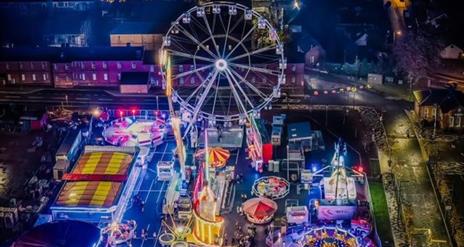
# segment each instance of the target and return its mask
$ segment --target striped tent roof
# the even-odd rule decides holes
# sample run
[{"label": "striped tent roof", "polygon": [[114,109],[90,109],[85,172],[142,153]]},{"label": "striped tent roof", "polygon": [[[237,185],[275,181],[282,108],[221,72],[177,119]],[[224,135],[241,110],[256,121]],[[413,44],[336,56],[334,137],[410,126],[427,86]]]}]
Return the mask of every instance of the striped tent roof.
[{"label": "striped tent roof", "polygon": [[132,160],[132,155],[126,153],[118,152],[88,152],[90,153],[85,153],[80,157],[78,162],[74,169],[73,168],[72,174],[112,174],[123,175],[127,174],[130,165]]},{"label": "striped tent roof", "polygon": [[118,195],[120,190],[122,187],[120,182],[94,181],[79,181],[77,182],[67,182],[61,191],[59,196],[56,202],[56,205],[61,206],[76,206],[99,207],[111,207]]},{"label": "striped tent roof", "polygon": [[76,206],[83,207],[111,207],[114,203],[123,187],[122,184],[123,182],[117,179],[112,179],[111,175],[116,176],[126,176],[129,171],[133,156],[129,154],[120,152],[90,152],[82,154],[74,169],[69,174],[65,174],[64,178],[69,178],[60,192],[54,205],[72,207]]}]

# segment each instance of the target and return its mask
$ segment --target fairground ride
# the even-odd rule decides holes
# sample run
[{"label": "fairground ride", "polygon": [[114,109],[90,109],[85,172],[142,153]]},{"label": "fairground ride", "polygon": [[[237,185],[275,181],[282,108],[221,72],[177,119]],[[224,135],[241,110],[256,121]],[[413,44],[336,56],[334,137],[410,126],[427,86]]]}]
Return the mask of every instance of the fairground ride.
[{"label": "fairground ride", "polygon": [[[184,169],[185,155],[183,140],[192,129],[196,130],[197,122],[203,122],[209,127],[221,124],[225,127],[229,127],[235,124],[246,124],[251,128],[257,128],[250,119],[259,117],[261,110],[270,104],[273,99],[280,96],[280,86],[285,83],[284,71],[286,67],[283,44],[280,39],[276,30],[268,20],[255,11],[243,5],[230,2],[208,2],[207,4],[194,7],[182,14],[174,21],[163,39],[163,43],[160,52],[160,61],[171,113],[173,128],[177,143],[177,149],[182,170]],[[182,133],[180,127],[182,119],[187,126]],[[259,130],[247,132],[256,133],[259,137]]]}]

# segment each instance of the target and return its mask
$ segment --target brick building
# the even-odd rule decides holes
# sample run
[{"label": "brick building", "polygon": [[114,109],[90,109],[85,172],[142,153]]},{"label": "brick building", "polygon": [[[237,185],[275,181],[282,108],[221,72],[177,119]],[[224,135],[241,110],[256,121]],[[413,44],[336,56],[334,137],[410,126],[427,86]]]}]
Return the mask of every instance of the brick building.
[{"label": "brick building", "polygon": [[420,121],[431,123],[434,123],[436,118],[437,126],[438,128],[460,130],[464,129],[464,94],[451,88],[447,89],[431,89],[414,91],[415,105],[414,110]]}]

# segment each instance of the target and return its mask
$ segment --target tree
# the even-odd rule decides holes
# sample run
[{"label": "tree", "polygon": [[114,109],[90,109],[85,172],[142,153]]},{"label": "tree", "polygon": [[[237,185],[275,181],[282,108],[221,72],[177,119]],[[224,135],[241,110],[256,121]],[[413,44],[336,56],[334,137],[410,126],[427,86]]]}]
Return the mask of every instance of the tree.
[{"label": "tree", "polygon": [[396,60],[396,64],[397,70],[415,79],[418,79],[427,75],[427,72],[440,67],[441,61],[439,55],[441,48],[444,47],[441,41],[429,35],[422,31],[418,30],[417,32],[407,32],[404,37],[398,38],[395,43],[393,49],[393,54]]}]

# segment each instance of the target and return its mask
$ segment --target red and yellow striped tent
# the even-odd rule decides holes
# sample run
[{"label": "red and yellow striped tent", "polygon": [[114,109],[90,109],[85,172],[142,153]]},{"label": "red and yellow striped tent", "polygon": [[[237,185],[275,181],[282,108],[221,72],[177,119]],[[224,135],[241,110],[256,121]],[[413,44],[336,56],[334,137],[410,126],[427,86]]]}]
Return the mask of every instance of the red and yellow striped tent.
[{"label": "red and yellow striped tent", "polygon": [[133,156],[129,154],[120,152],[89,152],[82,155],[72,172],[63,176],[63,179],[67,181],[57,198],[56,205],[62,206],[97,207],[111,207],[120,193],[123,183],[127,177]]},{"label": "red and yellow striped tent", "polygon": [[[222,167],[226,164],[227,161],[230,157],[230,152],[227,150],[223,148],[219,147],[210,147],[212,148],[208,148],[208,154],[209,152],[208,159],[210,165],[217,168]],[[205,149],[201,149],[196,152],[195,157],[198,159],[203,160],[205,157]]]}]

